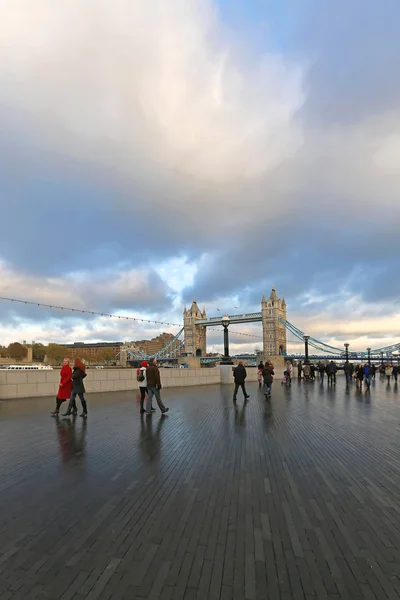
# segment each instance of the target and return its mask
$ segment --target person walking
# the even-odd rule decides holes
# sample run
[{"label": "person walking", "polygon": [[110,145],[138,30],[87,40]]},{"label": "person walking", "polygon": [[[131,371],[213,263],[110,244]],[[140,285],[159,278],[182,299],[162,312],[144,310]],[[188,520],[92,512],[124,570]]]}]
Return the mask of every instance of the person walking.
[{"label": "person walking", "polygon": [[346,361],[344,365],[344,371],[346,379],[346,384],[349,384],[351,380],[351,366],[349,362],[350,361]]},{"label": "person walking", "polygon": [[[137,380],[139,383],[139,388],[141,397],[140,398],[140,413],[145,413],[146,411],[144,407],[144,402],[145,398],[148,393],[147,385],[146,370],[148,363],[147,361],[142,361],[141,366],[137,370]],[[153,413],[155,410],[152,405],[151,410]]]},{"label": "person walking", "polygon": [[62,367],[60,371],[60,382],[58,391],[56,399],[56,406],[55,410],[50,414],[53,416],[58,416],[60,407],[62,403],[70,398],[72,389],[72,370],[70,366],[70,361],[68,358],[64,358]]},{"label": "person walking", "polygon": [[367,362],[364,366],[363,371],[364,377],[364,381],[366,385],[367,391],[370,389],[371,382],[371,378],[370,367],[368,363]]},{"label": "person walking", "polygon": [[356,369],[356,384],[358,388],[362,391],[362,385],[364,377],[364,370],[362,365],[360,364],[359,364]]},{"label": "person walking", "polygon": [[394,365],[392,374],[395,381],[396,384],[398,380],[399,369],[399,367],[398,365]]},{"label": "person walking", "polygon": [[286,365],[286,369],[288,379],[288,383],[291,384],[292,379],[293,367],[291,362],[287,360]]},{"label": "person walking", "polygon": [[264,366],[263,360],[262,362],[261,360],[257,368],[258,369],[257,376],[259,386],[261,389],[262,383],[262,373]]},{"label": "person walking", "polygon": [[69,403],[67,412],[62,415],[67,416],[71,415],[76,416],[77,412],[76,399],[77,394],[80,399],[82,406],[82,410],[81,417],[86,418],[87,416],[87,403],[84,396],[85,392],[85,387],[83,381],[83,379],[87,376],[85,364],[79,358],[75,358],[74,363],[74,367],[72,375],[72,390]]},{"label": "person walking", "polygon": [[268,361],[265,365],[263,371],[263,375],[265,391],[265,396],[267,399],[271,397],[271,389],[273,381],[274,371],[274,369],[272,363]]},{"label": "person walking", "polygon": [[321,383],[322,384],[324,383],[325,367],[325,365],[321,362],[319,362],[318,369],[320,377]]},{"label": "person walking", "polygon": [[385,375],[387,376],[387,380],[389,384],[390,382],[390,380],[393,373],[393,366],[389,364],[387,364],[385,368]]},{"label": "person walking", "polygon": [[375,382],[376,372],[376,366],[373,364],[371,364],[370,367],[371,380],[374,380]]},{"label": "person walking", "polygon": [[302,363],[300,360],[297,364],[298,377],[299,381],[302,377]]},{"label": "person walking", "polygon": [[246,370],[242,361],[241,360],[233,370],[234,381],[235,385],[233,397],[233,401],[236,402],[238,389],[241,387],[245,400],[247,400],[250,396],[247,394],[245,386],[245,380],[247,376]]},{"label": "person walking", "polygon": [[335,384],[336,384],[336,376],[337,368],[336,364],[332,361],[331,360],[327,367],[328,381],[328,383]]},{"label": "person walking", "polygon": [[152,401],[153,395],[156,397],[157,403],[162,413],[164,414],[169,411],[169,408],[164,405],[161,399],[160,391],[162,388],[160,376],[160,372],[158,367],[156,358],[149,359],[149,364],[146,369],[146,373],[148,396],[146,406],[146,415],[147,417],[151,416]]}]

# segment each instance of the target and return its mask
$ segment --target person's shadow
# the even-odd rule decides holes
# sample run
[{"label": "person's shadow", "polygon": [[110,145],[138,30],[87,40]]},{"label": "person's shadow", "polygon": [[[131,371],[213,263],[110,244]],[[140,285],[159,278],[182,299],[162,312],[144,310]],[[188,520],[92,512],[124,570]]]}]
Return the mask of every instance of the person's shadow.
[{"label": "person's shadow", "polygon": [[239,429],[245,427],[245,410],[247,406],[248,402],[249,401],[245,399],[240,409],[235,402],[234,410],[235,408],[235,411],[234,416],[235,428]]},{"label": "person's shadow", "polygon": [[158,459],[159,457],[161,445],[161,430],[168,419],[168,415],[161,415],[156,425],[154,427],[154,422],[155,416],[148,417],[144,414],[141,414],[140,419],[141,420],[140,437],[139,446],[140,444],[140,450],[144,460],[149,460],[153,461]]},{"label": "person's shadow", "polygon": [[61,457],[64,462],[68,462],[74,458],[83,459],[85,452],[87,423],[86,419],[82,419],[81,429],[77,428],[75,419],[60,419],[56,416],[55,420],[56,424]]}]

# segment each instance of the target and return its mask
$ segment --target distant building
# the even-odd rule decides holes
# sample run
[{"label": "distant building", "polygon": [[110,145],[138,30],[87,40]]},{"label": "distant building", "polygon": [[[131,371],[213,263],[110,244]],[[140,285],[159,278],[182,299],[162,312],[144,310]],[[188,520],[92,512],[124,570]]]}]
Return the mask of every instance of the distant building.
[{"label": "distant building", "polygon": [[[143,340],[130,342],[132,346],[138,349],[145,354],[150,355],[154,355],[161,350],[168,344],[171,343],[175,336],[170,333],[163,333],[158,336],[150,340]],[[180,343],[178,339],[175,343],[171,344],[170,349],[172,353],[180,347]]]},{"label": "distant building", "polygon": [[[163,333],[158,336],[150,340],[145,340],[133,341],[126,344],[123,342],[105,342],[91,343],[77,342],[70,344],[60,344],[60,346],[69,349],[71,358],[77,357],[86,359],[88,361],[96,362],[97,357],[104,349],[112,349],[114,355],[113,359],[118,360],[118,355],[123,347],[137,349],[147,355],[154,355],[167,345],[173,341],[175,335],[168,333]],[[170,351],[176,355],[178,350],[180,350],[180,342],[178,340],[169,347]]]},{"label": "distant building", "polygon": [[123,342],[104,342],[92,343],[76,342],[72,344],[60,344],[60,346],[66,348],[70,349],[72,358],[78,357],[86,359],[86,360],[95,362],[97,357],[103,350],[107,349],[111,349],[114,355],[112,359],[117,359],[117,355],[120,351],[122,345],[123,347]]}]

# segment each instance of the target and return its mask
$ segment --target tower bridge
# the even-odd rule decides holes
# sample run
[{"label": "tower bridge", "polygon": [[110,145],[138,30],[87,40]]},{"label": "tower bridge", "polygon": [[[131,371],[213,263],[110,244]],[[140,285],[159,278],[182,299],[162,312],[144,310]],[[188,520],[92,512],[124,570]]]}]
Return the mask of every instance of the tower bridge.
[{"label": "tower bridge", "polygon": [[263,354],[270,356],[281,356],[286,354],[287,347],[286,326],[286,303],[284,298],[279,298],[274,287],[267,300],[263,294],[261,302],[261,312],[229,315],[207,318],[205,308],[201,312],[195,299],[190,308],[184,308],[184,351],[187,356],[196,357],[206,357],[206,335],[207,327],[222,325],[227,322],[231,325],[247,323],[261,322],[263,334]]},{"label": "tower bridge", "polygon": [[[183,317],[183,326],[173,339],[156,354],[157,358],[165,360],[175,359],[182,356],[200,359],[202,363],[211,362],[217,358],[207,358],[207,328],[219,326],[224,327],[226,339],[228,326],[251,323],[262,323],[263,356],[275,359],[285,356],[289,358],[287,348],[287,331],[296,339],[305,344],[305,351],[303,356],[308,356],[308,346],[317,351],[318,355],[340,360],[344,358],[358,358],[363,360],[367,358],[396,358],[400,350],[400,343],[380,348],[372,349],[368,348],[363,351],[349,351],[349,344],[344,344],[344,348],[337,348],[307,335],[301,330],[287,320],[287,306],[284,298],[279,298],[274,287],[272,288],[269,297],[262,296],[260,312],[238,314],[207,317],[205,307],[201,311],[195,299],[187,310],[184,306]],[[124,350],[129,360],[142,360],[150,357],[141,352],[127,346]],[[290,358],[297,358],[301,355],[294,355]]]}]

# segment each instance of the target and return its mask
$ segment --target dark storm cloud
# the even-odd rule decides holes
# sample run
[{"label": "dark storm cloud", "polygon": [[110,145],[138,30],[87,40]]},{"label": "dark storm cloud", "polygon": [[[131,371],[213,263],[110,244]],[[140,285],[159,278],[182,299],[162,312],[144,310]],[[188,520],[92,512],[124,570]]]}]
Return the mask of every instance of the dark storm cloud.
[{"label": "dark storm cloud", "polygon": [[[150,184],[144,190],[139,184],[127,187],[117,174],[90,162],[81,162],[62,153],[54,154],[44,147],[41,138],[26,130],[21,130],[21,116],[14,111],[13,116],[18,125],[5,127],[0,140],[0,166],[2,213],[0,222],[1,256],[15,266],[37,274],[58,275],[81,269],[105,268],[119,264],[134,266],[162,260],[179,252],[185,246],[190,256],[194,243],[193,232],[187,232],[177,221],[175,212],[179,211],[179,207],[160,212],[153,198],[158,198],[160,190]],[[6,122],[12,115],[2,112],[0,118]]]},{"label": "dark storm cloud", "polygon": [[[312,62],[306,81],[308,96],[305,111],[310,119],[346,123],[359,120],[389,110],[398,109],[400,102],[400,79],[398,75],[398,68],[400,52],[400,7],[397,0],[388,0],[384,2],[377,0],[329,0],[325,2],[317,2],[306,0],[296,12],[298,17],[297,26],[293,30],[292,42],[297,52],[301,52],[306,60]],[[286,2],[290,5],[298,3]]]},{"label": "dark storm cloud", "polygon": [[[262,294],[269,294],[271,286],[275,286],[280,295],[284,295],[289,304],[296,297],[312,292],[330,298],[343,288],[350,294],[361,294],[365,301],[372,302],[390,298],[394,300],[400,296],[400,280],[395,274],[398,269],[398,245],[397,220],[388,224],[385,214],[379,215],[378,207],[369,221],[350,218],[346,221],[342,215],[336,215],[334,211],[322,209],[308,213],[307,206],[299,204],[297,212],[277,224],[269,222],[267,209],[264,216],[260,214],[260,222],[251,226],[252,231],[244,231],[241,239],[226,240],[223,250],[219,250],[216,257],[212,256],[202,264],[192,286],[184,291],[184,299],[187,303],[195,296],[201,302],[208,302],[222,296],[239,298],[244,305],[255,308],[259,307]],[[308,305],[304,310],[311,310]]]},{"label": "dark storm cloud", "polygon": [[[0,70],[1,89],[0,188],[2,211],[0,222],[0,256],[16,271],[43,277],[60,277],[76,283],[80,303],[109,312],[126,309],[168,313],[174,294],[152,268],[182,254],[194,263],[204,254],[192,286],[183,291],[184,301],[215,302],[237,298],[245,310],[259,310],[262,292],[268,295],[273,284],[299,314],[319,314],[321,303],[301,303],[301,297],[311,292],[333,303],[332,312],[340,311],[341,291],[360,296],[365,302],[397,302],[400,295],[397,252],[399,204],[396,194],[398,179],[375,166],[375,152],[388,132],[396,131],[399,122],[389,113],[400,104],[397,62],[400,51],[397,3],[346,1],[298,4],[287,0],[270,15],[281,35],[280,56],[254,57],[249,65],[221,60],[237,51],[217,53],[209,44],[208,30],[197,12],[198,3],[188,0],[172,17],[153,25],[158,1],[133,4],[120,0],[115,2],[123,14],[144,25],[140,63],[129,62],[140,54],[129,36],[131,51],[120,54],[120,30],[115,32],[94,1],[89,3],[90,26],[83,42],[72,30],[65,47],[39,34],[50,5],[38,0],[38,23],[9,34],[9,54],[20,69],[20,88],[10,76],[11,68]],[[38,34],[46,61],[27,51],[25,71],[18,60],[21,45]],[[132,289],[123,274],[139,267],[148,271],[148,277]],[[180,33],[188,29],[197,33],[187,58],[180,45]],[[359,130],[351,126],[378,116],[389,119],[381,129],[374,123]],[[80,61],[71,68],[69,50],[72,46],[79,51]],[[40,73],[41,86],[31,82],[31,73]],[[291,37],[283,35],[289,14]],[[166,35],[167,45],[149,43]],[[286,60],[298,63],[298,70],[286,66]],[[270,18],[264,2],[257,6]],[[62,72],[68,85],[53,75]],[[171,40],[178,44],[168,57]],[[103,60],[104,39],[110,42]],[[398,156],[386,148],[386,157]],[[55,15],[64,29],[62,14]],[[25,318],[35,319],[29,308]]]}]

